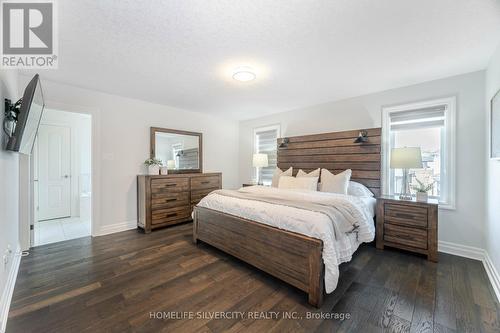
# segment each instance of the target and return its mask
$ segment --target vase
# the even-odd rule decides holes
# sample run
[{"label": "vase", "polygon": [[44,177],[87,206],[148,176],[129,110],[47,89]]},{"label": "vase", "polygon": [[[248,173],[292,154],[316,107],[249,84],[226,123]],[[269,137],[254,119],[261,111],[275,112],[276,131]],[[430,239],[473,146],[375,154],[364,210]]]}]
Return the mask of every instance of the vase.
[{"label": "vase", "polygon": [[168,168],[166,166],[162,166],[161,168],[160,166],[160,174],[163,175],[168,175]]},{"label": "vase", "polygon": [[160,167],[157,165],[149,165],[148,168],[148,174],[151,175],[159,175]]},{"label": "vase", "polygon": [[417,192],[416,195],[416,201],[421,202],[427,202],[428,200],[428,194],[424,192]]}]

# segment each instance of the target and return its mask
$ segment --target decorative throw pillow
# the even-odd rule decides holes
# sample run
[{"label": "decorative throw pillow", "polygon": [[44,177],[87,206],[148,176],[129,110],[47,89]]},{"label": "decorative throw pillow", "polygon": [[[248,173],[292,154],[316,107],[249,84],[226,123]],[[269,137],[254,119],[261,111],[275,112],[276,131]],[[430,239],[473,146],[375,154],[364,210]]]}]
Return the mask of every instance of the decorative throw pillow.
[{"label": "decorative throw pillow", "polygon": [[280,170],[282,169],[276,168],[273,174],[272,181],[272,187],[278,187],[280,177],[283,176],[292,176],[293,172],[293,168],[291,167],[285,171]]},{"label": "decorative throw pillow", "polygon": [[352,181],[350,181],[349,184],[347,194],[352,196],[369,197],[373,197],[374,195],[366,186],[360,183]]},{"label": "decorative throw pillow", "polygon": [[304,172],[302,169],[299,169],[299,170],[296,176],[297,178],[304,177],[320,177],[320,168],[314,170],[309,173]]},{"label": "decorative throw pillow", "polygon": [[298,178],[290,176],[281,176],[279,180],[279,184],[278,188],[283,189],[289,189],[306,190],[317,191],[318,177],[300,177]]},{"label": "decorative throw pillow", "polygon": [[320,192],[326,192],[343,194],[347,194],[350,178],[352,173],[351,169],[346,170],[336,175],[335,175],[326,169],[321,169],[321,185]]}]

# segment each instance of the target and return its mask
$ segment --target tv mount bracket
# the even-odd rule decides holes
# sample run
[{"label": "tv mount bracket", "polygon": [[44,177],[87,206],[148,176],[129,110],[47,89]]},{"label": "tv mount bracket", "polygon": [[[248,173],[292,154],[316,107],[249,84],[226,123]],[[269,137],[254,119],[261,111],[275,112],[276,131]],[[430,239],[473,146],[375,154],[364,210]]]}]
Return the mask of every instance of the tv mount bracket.
[{"label": "tv mount bracket", "polygon": [[12,125],[16,123],[18,120],[18,116],[20,111],[20,107],[22,102],[22,98],[17,101],[18,102],[12,103],[10,99],[5,99],[5,106],[4,115],[3,128],[5,133],[11,138],[13,126]]},{"label": "tv mount bracket", "polygon": [[15,103],[12,103],[10,99],[5,99],[5,111],[4,113],[6,118],[8,118],[12,117],[11,121],[12,120],[13,120],[17,121],[17,117],[19,113],[20,106],[22,102],[22,98]]}]

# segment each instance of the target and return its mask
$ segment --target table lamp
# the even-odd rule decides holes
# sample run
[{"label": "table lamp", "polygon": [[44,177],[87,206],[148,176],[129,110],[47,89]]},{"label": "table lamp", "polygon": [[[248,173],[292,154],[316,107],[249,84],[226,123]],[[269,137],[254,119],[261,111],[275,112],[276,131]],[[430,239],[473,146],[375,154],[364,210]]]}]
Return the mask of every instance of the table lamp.
[{"label": "table lamp", "polygon": [[268,155],[266,154],[254,154],[253,157],[253,167],[255,167],[257,172],[257,184],[260,185],[261,185],[260,181],[259,168],[264,167],[268,167]]},{"label": "table lamp", "polygon": [[402,169],[403,173],[402,184],[401,190],[399,198],[403,200],[412,200],[412,196],[410,191],[409,176],[409,169],[417,169],[423,167],[422,162],[421,150],[420,147],[406,147],[402,148],[394,148],[391,150],[390,169]]}]

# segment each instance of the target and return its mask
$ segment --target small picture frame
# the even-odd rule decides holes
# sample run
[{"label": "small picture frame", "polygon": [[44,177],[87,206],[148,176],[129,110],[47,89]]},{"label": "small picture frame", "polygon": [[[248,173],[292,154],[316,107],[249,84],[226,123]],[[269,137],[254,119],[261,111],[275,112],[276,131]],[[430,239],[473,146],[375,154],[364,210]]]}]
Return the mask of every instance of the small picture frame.
[{"label": "small picture frame", "polygon": [[500,160],[500,89],[494,96],[491,101],[490,120],[491,127],[490,130],[490,159]]}]

